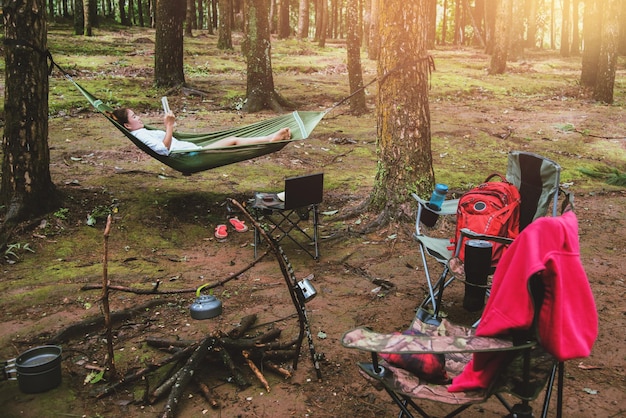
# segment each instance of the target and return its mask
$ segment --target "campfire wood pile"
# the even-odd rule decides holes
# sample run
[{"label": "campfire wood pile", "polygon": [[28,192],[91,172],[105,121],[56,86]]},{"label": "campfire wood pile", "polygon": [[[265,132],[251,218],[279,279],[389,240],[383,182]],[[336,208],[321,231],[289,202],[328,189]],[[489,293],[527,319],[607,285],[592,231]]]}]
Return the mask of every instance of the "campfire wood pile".
[{"label": "campfire wood pile", "polygon": [[[258,382],[269,392],[271,388],[262,370],[270,371],[284,378],[291,378],[291,371],[279,364],[293,359],[297,355],[296,348],[298,341],[279,342],[282,330],[271,325],[261,332],[249,332],[258,319],[255,314],[242,317],[239,325],[228,332],[217,331],[200,341],[171,340],[149,337],[145,340],[147,344],[168,354],[165,358],[133,372],[108,385],[97,392],[96,397],[103,398],[141,380],[147,381],[150,374],[165,376],[153,387],[147,388],[144,392],[143,401],[148,404],[154,404],[168,396],[161,417],[173,417],[190,384],[195,385],[212,408],[220,408],[220,401],[207,384],[198,377],[199,371],[209,362],[221,361],[229,372],[233,383],[241,390],[253,384],[238,365],[244,365],[251,370]],[[165,373],[159,371],[171,364],[176,364]]]}]

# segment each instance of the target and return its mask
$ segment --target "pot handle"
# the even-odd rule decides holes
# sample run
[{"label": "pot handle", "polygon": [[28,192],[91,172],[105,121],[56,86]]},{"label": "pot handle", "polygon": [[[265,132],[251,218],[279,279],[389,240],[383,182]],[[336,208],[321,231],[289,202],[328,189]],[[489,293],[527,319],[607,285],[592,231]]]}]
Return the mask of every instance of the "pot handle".
[{"label": "pot handle", "polygon": [[17,378],[16,359],[14,358],[6,361],[4,366],[2,376],[1,374],[2,379],[0,379],[1,380],[17,380]]}]

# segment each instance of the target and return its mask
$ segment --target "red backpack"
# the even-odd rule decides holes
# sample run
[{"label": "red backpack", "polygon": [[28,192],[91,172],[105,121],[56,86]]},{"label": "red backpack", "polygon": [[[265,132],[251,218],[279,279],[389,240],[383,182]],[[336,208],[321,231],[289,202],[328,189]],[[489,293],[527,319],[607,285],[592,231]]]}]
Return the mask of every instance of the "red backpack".
[{"label": "red backpack", "polygon": [[[514,239],[519,233],[520,203],[520,195],[516,186],[509,182],[501,175],[496,173],[489,176],[484,183],[467,192],[461,196],[457,211],[457,219],[456,232],[453,243],[455,249],[460,236],[460,229],[467,228],[476,233],[510,238]],[[503,244],[493,243],[492,260],[492,265],[495,265],[502,255],[506,246]],[[464,261],[465,243],[461,243],[459,258]],[[501,181],[489,181],[495,177],[500,177]]]}]

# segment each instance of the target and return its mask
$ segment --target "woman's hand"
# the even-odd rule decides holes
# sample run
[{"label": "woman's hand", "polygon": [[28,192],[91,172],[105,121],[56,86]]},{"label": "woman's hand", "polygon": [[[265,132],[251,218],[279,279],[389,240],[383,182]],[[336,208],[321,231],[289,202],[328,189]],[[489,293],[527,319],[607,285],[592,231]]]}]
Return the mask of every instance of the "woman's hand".
[{"label": "woman's hand", "polygon": [[167,131],[167,128],[171,126],[173,128],[175,125],[176,118],[174,114],[170,111],[164,115],[164,124]]},{"label": "woman's hand", "polygon": [[171,111],[166,113],[164,117],[165,132],[165,136],[163,142],[164,146],[169,150],[171,147],[172,140],[176,117]]}]

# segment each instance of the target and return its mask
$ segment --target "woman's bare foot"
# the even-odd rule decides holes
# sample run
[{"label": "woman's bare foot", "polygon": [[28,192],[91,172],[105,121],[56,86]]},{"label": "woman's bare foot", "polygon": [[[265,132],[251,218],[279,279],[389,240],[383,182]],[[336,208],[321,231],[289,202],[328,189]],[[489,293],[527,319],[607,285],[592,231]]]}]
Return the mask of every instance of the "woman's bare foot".
[{"label": "woman's bare foot", "polygon": [[275,134],[270,137],[270,142],[273,142],[285,140],[289,140],[291,137],[290,128],[286,127],[281,129],[275,133]]}]

